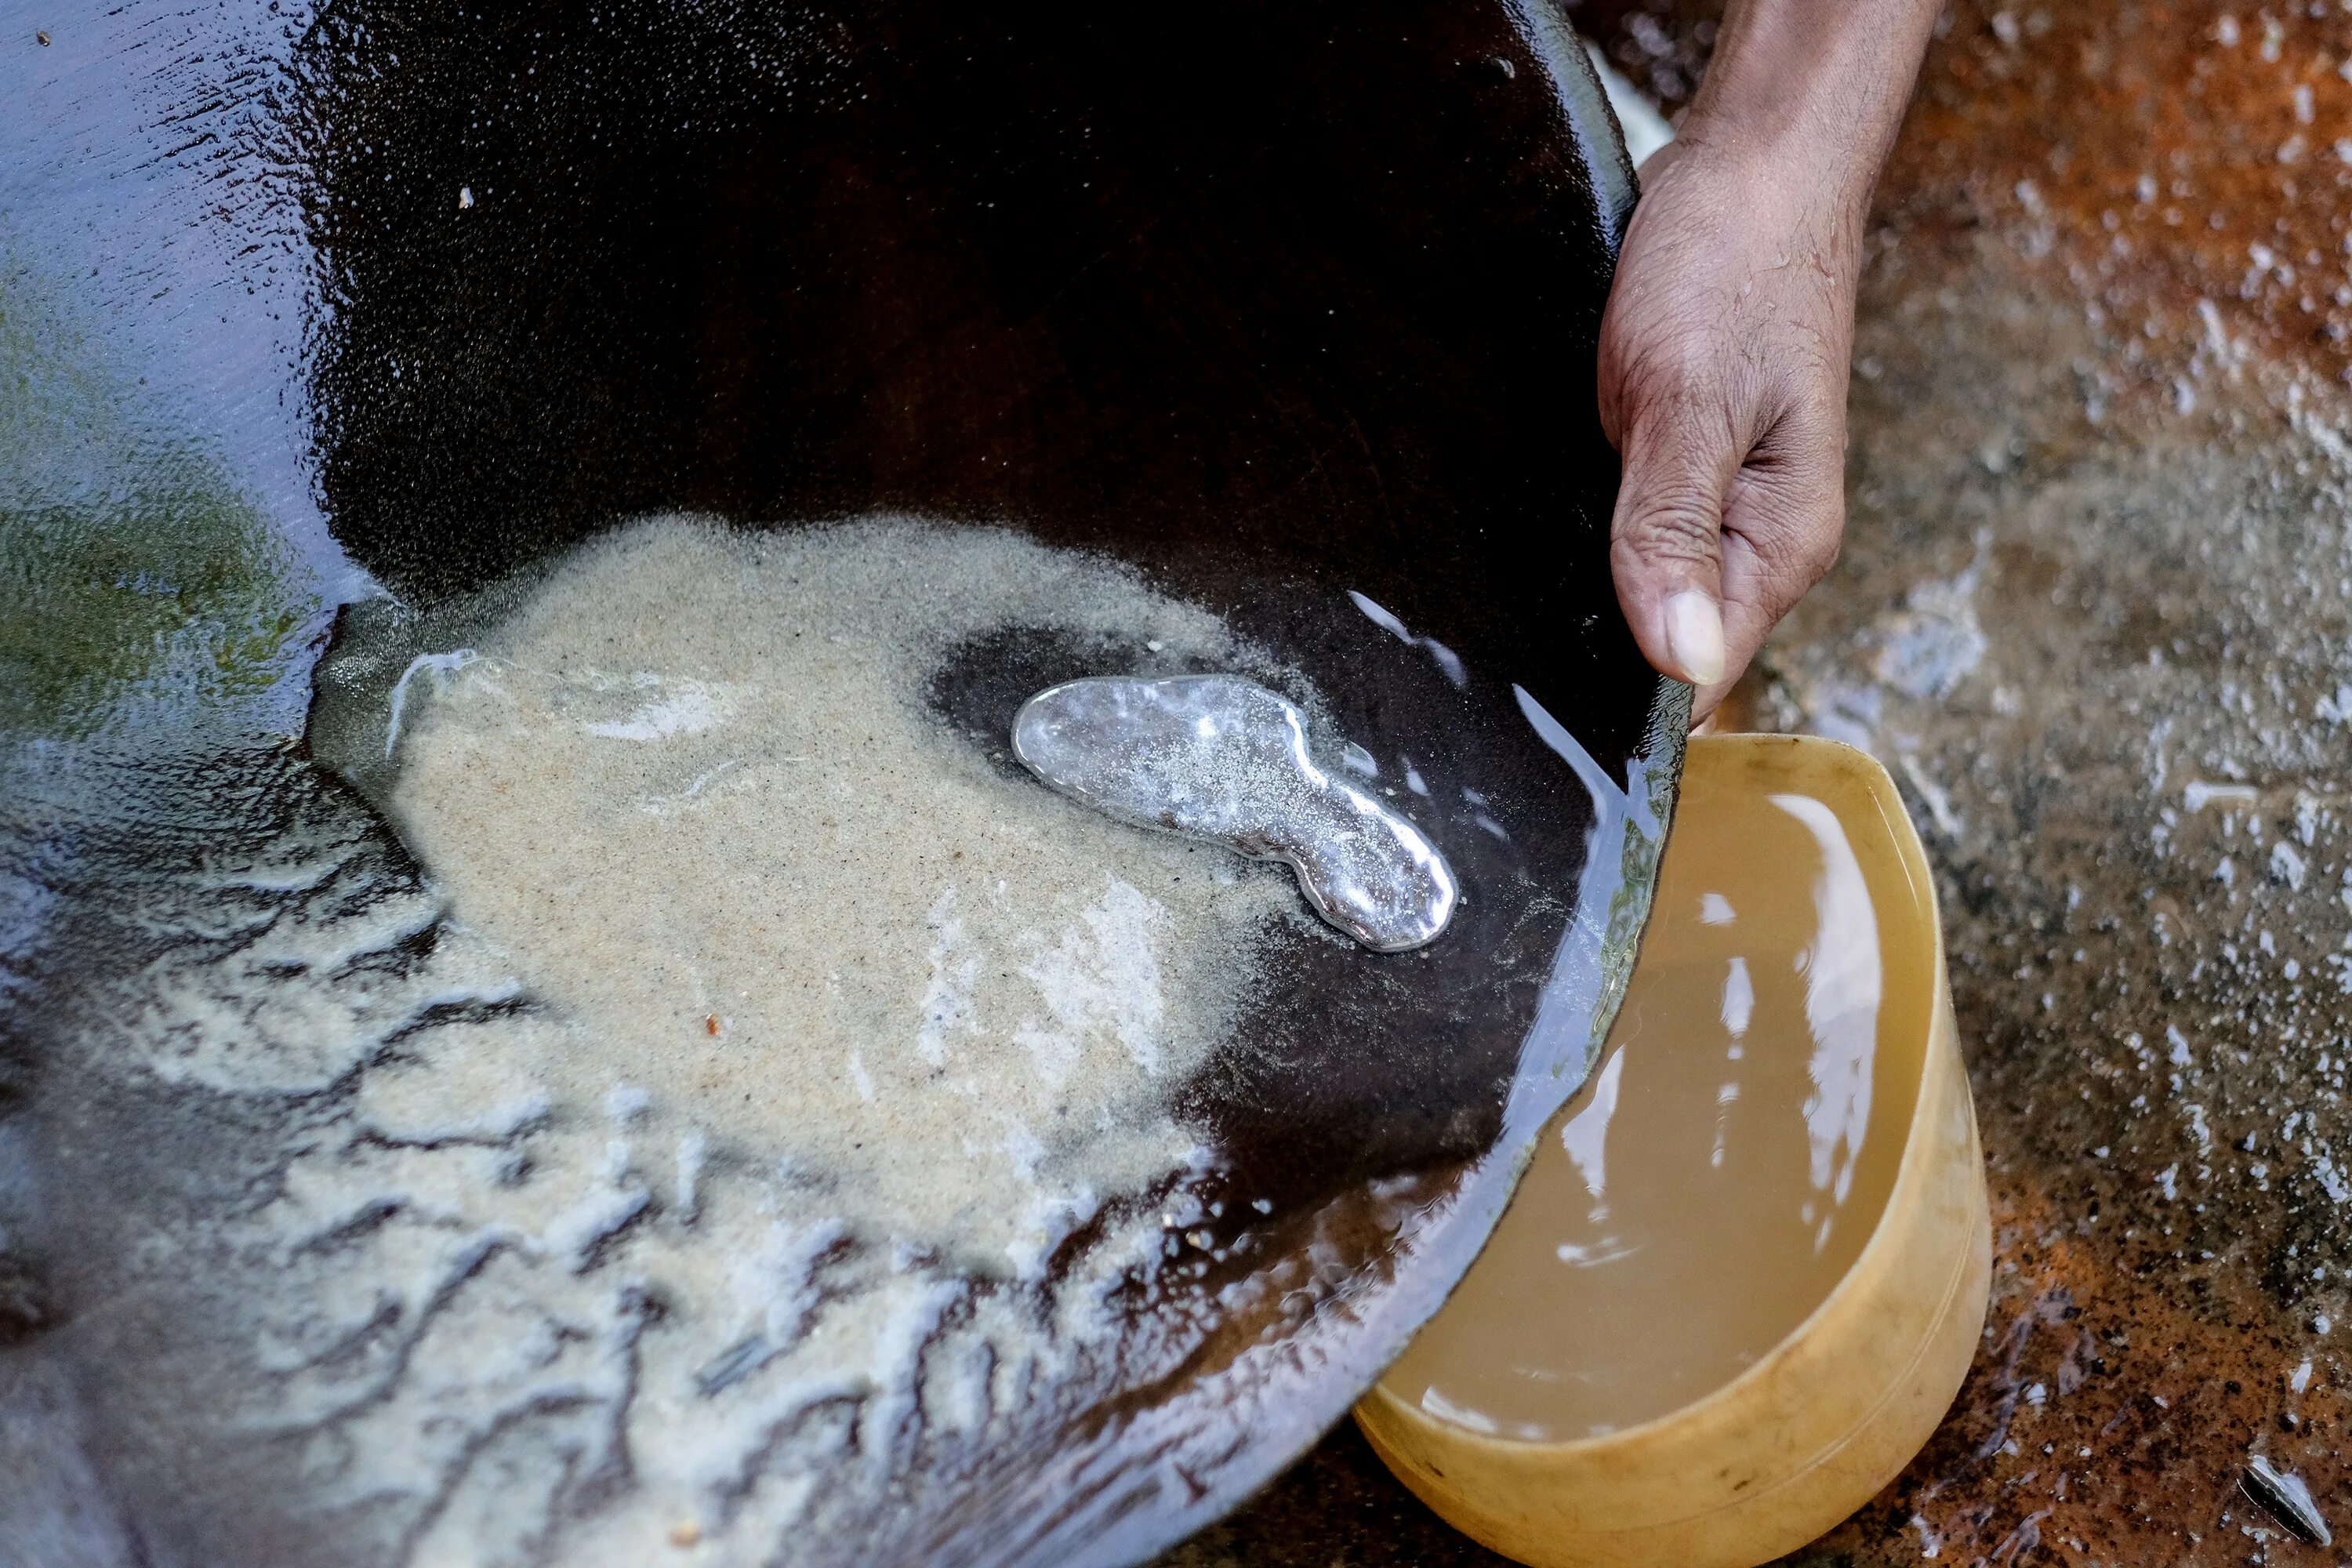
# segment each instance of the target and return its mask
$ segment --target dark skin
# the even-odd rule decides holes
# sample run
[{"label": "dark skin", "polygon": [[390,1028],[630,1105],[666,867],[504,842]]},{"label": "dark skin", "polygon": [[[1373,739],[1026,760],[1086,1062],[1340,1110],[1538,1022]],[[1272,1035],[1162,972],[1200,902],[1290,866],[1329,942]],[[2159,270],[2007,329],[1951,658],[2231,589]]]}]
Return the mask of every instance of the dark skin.
[{"label": "dark skin", "polygon": [[1659,670],[1698,687],[1696,714],[1708,713],[1743,671],[1771,628],[1836,560],[1843,530],[1846,395],[1863,232],[1871,193],[1899,124],[1940,0],[1732,0],[1706,79],[1673,143],[1650,159],[1603,323],[1599,364],[1601,416],[1625,465],[1612,525],[1612,565],[1622,606],[1645,654]]}]

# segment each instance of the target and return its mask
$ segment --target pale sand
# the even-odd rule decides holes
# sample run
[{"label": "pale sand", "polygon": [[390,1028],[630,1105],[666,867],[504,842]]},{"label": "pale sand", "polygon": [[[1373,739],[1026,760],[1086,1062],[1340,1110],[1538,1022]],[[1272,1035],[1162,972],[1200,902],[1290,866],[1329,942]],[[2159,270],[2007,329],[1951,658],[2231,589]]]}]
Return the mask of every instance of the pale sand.
[{"label": "pale sand", "polygon": [[668,518],[637,524],[570,557],[469,648],[420,660],[400,689],[392,814],[459,924],[489,943],[582,1041],[546,1064],[552,1100],[585,1108],[630,1083],[628,1119],[756,1161],[780,1161],[814,1213],[834,1213],[858,1233],[944,1249],[968,1267],[1024,1274],[1107,1198],[1160,1183],[1199,1158],[1170,1098],[1227,1031],[1271,922],[1300,918],[1283,871],[1112,822],[997,765],[926,707],[928,685],[947,653],[973,636],[1013,625],[1160,643],[1170,658],[1230,663],[1238,650],[1215,617],[1153,593],[1126,571],[1003,533],[887,521],[764,535]]},{"label": "pale sand", "polygon": [[[259,848],[233,847],[139,917],[181,938],[102,998],[91,1049],[116,1069],[283,1109],[282,1161],[257,1205],[153,1234],[144,1256],[159,1278],[222,1281],[205,1307],[221,1406],[190,1417],[278,1445],[300,1510],[360,1563],[625,1568],[677,1557],[671,1532],[691,1524],[703,1565],[785,1563],[906,1517],[906,1503],[992,1455],[1024,1451],[1091,1403],[1173,1372],[1191,1349],[1189,1291],[1211,1262],[1190,1239],[1221,1173],[1171,1104],[1281,942],[1339,942],[1300,902],[1286,870],[1119,825],[1058,797],[927,711],[933,667],[973,633],[1021,626],[1110,637],[1104,668],[1235,668],[1321,712],[1297,676],[1118,568],[998,533],[889,521],[763,536],[672,518],[640,524],[468,604],[415,617],[389,604],[356,606],[320,674],[314,752],[394,813],[422,880],[349,795],[329,789]],[[1275,1259],[1249,1289],[1295,1289],[1329,1260]],[[384,760],[394,690],[402,731]]]}]

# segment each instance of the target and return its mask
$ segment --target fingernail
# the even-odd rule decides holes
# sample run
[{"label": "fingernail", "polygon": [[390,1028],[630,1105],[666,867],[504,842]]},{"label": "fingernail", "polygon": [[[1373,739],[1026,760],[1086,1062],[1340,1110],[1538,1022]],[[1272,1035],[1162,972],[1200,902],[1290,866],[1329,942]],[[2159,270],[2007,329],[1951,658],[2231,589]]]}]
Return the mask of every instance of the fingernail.
[{"label": "fingernail", "polygon": [[1670,596],[1664,606],[1668,655],[1688,682],[1700,688],[1716,684],[1724,679],[1726,661],[1723,626],[1719,608],[1714,597],[1699,590],[1685,590]]}]

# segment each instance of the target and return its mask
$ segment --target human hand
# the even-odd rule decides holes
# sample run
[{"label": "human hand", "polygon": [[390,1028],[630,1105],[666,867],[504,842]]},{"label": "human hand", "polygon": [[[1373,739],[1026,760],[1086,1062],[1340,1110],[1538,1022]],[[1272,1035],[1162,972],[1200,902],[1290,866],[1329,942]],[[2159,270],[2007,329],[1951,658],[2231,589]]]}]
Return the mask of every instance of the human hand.
[{"label": "human hand", "polygon": [[1856,285],[1859,222],[1823,221],[1764,170],[1702,148],[1671,145],[1651,159],[1601,331],[1600,407],[1604,427],[1624,460],[1612,528],[1612,567],[1622,609],[1645,654],[1661,671],[1697,686],[1695,714],[1712,710],[1780,618],[1835,562],[1843,531],[1845,406]]},{"label": "human hand", "polygon": [[1897,123],[1934,15],[1934,0],[1744,0],[1728,9],[1708,76],[1675,141],[1649,160],[1601,331],[1599,369],[1600,416],[1624,464],[1612,526],[1612,567],[1622,608],[1642,648],[1658,670],[1697,686],[1694,715],[1707,713],[1738,678],[1772,627],[1835,561],[1843,531],[1845,405],[1862,234],[1870,192]]}]

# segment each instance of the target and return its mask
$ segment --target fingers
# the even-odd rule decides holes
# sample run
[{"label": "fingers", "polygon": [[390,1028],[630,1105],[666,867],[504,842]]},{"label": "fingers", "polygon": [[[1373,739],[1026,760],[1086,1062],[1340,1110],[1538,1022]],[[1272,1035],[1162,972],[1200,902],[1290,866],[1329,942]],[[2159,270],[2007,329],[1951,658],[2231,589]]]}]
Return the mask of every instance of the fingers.
[{"label": "fingers", "polygon": [[1726,626],[1726,681],[1736,680],[1775,626],[1836,563],[1843,532],[1843,408],[1817,402],[1794,405],[1771,426],[1733,480],[1726,509],[1722,545],[1721,602]]},{"label": "fingers", "polygon": [[1723,611],[1724,569],[1721,537],[1726,500],[1750,444],[1730,421],[1734,400],[1694,379],[1676,378],[1670,390],[1633,400],[1622,431],[1622,473],[1612,525],[1612,563],[1622,609],[1645,656],[1660,672],[1705,689],[1721,683],[1731,667]]},{"label": "fingers", "polygon": [[1755,405],[1743,393],[1769,392],[1728,382],[1682,381],[1676,393],[1639,402],[1624,423],[1624,468],[1612,530],[1612,565],[1622,607],[1645,656],[1661,672],[1699,688],[1694,711],[1705,714],[1739,677],[1771,629],[1836,561],[1843,526],[1843,417],[1833,378],[1812,376],[1766,405],[1761,433],[1749,437],[1739,411]]}]

